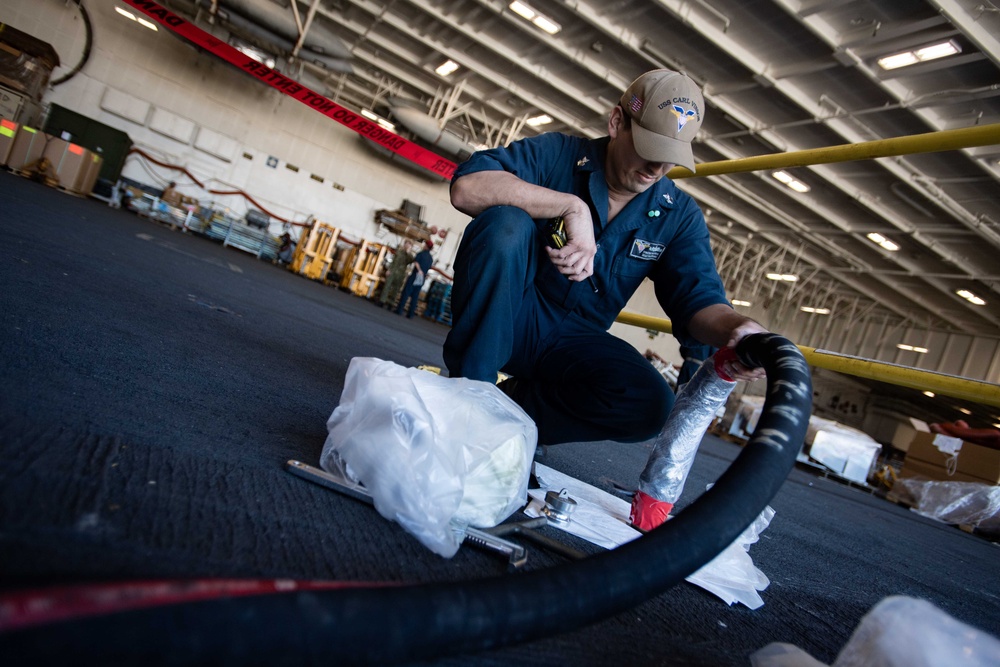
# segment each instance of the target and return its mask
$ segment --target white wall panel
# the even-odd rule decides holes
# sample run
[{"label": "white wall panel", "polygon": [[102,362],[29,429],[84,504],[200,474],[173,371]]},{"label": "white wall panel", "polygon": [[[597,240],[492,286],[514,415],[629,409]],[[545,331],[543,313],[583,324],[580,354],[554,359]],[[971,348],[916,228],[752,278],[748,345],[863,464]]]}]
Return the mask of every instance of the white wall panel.
[{"label": "white wall panel", "polygon": [[210,155],[218,158],[227,162],[233,162],[241,145],[233,138],[212,130],[205,127],[199,127],[194,143],[196,148]]},{"label": "white wall panel", "polygon": [[194,122],[161,108],[154,108],[149,120],[149,128],[158,133],[182,143],[190,143],[195,132],[196,126]]},{"label": "white wall panel", "polygon": [[107,112],[140,125],[145,124],[150,111],[151,105],[147,102],[123,91],[118,90],[109,86],[105,90],[100,103],[100,108]]}]

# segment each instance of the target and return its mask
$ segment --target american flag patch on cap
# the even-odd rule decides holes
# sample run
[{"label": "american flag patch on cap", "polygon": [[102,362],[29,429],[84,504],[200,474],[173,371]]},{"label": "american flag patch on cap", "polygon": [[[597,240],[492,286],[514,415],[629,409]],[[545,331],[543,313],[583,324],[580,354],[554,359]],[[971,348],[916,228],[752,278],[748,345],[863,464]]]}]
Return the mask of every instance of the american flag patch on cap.
[{"label": "american flag patch on cap", "polygon": [[635,95],[632,95],[631,99],[628,105],[630,110],[634,113],[638,113],[642,108],[644,102]]}]

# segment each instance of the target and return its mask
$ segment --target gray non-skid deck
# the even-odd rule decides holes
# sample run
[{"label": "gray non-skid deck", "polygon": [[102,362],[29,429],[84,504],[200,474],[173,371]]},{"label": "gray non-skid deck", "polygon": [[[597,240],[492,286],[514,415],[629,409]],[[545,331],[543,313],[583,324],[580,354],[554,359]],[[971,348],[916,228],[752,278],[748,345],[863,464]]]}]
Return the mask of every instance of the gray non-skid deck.
[{"label": "gray non-skid deck", "polygon": [[[0,484],[0,585],[4,591],[59,584],[164,578],[260,577],[387,582],[436,582],[479,579],[504,574],[504,560],[466,546],[451,560],[439,558],[370,508],[285,473],[289,458],[317,465],[328,417],[338,402],[350,359],[370,355],[406,365],[440,365],[445,327],[419,318],[408,321],[357,297],[292,274],[241,251],[0,172]],[[727,604],[688,583],[592,626],[530,643],[434,660],[433,665],[747,665],[749,654],[773,641],[795,643],[823,662],[831,663],[863,615],[887,595],[907,595],[929,600],[957,619],[995,634],[1000,630],[1000,590],[997,545],[808,471],[795,469],[772,504],[777,516],[750,552],[754,562],[771,580],[758,611]],[[589,443],[548,448],[546,464],[601,487],[634,486],[649,450],[642,444]],[[684,503],[690,502],[740,451],[736,445],[708,436],[691,475]],[[528,543],[530,569],[557,567],[563,560]],[[23,665],[59,650],[50,646],[15,658]],[[61,664],[90,664],[89,655],[60,655]],[[116,638],[94,637],[95,647]],[[294,654],[280,661],[298,665]]]}]

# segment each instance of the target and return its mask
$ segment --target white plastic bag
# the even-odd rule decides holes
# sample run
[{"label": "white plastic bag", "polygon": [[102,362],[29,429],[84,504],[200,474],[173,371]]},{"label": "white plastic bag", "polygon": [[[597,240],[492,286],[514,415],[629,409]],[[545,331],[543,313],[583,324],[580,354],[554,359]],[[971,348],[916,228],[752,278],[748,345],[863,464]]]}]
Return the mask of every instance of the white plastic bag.
[{"label": "white plastic bag", "polygon": [[330,472],[339,472],[361,482],[372,496],[376,509],[386,518],[397,522],[431,550],[445,557],[454,556],[468,526],[486,528],[500,523],[527,502],[527,484],[537,440],[537,429],[526,413],[493,384],[461,378],[449,378],[373,358],[354,358],[348,370],[341,400],[328,421],[329,432],[319,465]]}]

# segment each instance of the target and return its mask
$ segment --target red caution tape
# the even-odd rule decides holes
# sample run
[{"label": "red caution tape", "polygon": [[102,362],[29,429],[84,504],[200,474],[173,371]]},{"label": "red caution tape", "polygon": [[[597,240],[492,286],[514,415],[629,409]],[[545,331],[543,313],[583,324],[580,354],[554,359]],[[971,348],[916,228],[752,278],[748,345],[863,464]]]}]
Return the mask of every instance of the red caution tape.
[{"label": "red caution tape", "polygon": [[142,0],[122,0],[127,4],[140,11],[167,28],[279,91],[297,100],[367,138],[441,177],[450,179],[457,165],[425,148],[383,128],[379,125],[311,90],[305,86],[262,64],[154,2]]}]

